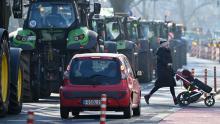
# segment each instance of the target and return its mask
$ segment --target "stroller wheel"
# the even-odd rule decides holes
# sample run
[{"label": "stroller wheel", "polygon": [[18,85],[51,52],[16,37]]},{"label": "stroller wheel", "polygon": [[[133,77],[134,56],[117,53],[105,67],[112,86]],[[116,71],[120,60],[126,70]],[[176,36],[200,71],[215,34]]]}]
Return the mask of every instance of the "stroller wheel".
[{"label": "stroller wheel", "polygon": [[182,107],[189,105],[190,103],[188,99],[189,99],[189,93],[184,91],[185,92],[180,92],[182,93],[178,94],[177,99],[179,106],[183,106]]},{"label": "stroller wheel", "polygon": [[208,107],[210,107],[214,105],[215,104],[215,100],[213,96],[207,96],[204,100],[205,105]]}]

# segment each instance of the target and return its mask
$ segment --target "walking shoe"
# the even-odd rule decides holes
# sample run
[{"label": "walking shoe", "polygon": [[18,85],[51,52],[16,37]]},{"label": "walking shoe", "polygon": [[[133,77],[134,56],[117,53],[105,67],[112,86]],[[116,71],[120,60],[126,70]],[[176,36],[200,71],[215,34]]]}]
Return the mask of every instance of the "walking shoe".
[{"label": "walking shoe", "polygon": [[144,96],[145,100],[146,103],[149,104],[149,100],[150,96],[149,94]]},{"label": "walking shoe", "polygon": [[173,98],[174,104],[177,105],[178,103],[177,98]]}]

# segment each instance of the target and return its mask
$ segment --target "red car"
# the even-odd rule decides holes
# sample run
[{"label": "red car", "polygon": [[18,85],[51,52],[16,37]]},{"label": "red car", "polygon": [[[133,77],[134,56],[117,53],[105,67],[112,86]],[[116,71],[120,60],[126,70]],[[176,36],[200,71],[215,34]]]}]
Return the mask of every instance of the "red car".
[{"label": "red car", "polygon": [[70,62],[64,75],[64,80],[62,85],[60,88],[60,110],[61,118],[66,119],[71,111],[73,116],[78,116],[81,111],[100,111],[100,104],[101,94],[107,94],[107,111],[123,111],[125,118],[129,118],[133,115],[138,116],[140,115],[140,107],[141,91],[139,83],[130,65],[126,56],[122,54],[104,53],[89,53],[85,54],[78,54],[74,56]]}]

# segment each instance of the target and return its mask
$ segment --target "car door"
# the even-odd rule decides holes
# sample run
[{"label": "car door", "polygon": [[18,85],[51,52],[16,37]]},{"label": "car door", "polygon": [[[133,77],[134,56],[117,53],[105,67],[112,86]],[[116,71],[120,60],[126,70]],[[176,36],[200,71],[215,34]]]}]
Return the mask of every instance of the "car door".
[{"label": "car door", "polygon": [[133,94],[133,98],[132,100],[133,104],[138,104],[139,99],[140,95],[139,90],[140,92],[139,88],[140,90],[139,84],[137,80],[134,75],[133,70],[127,58],[125,58],[125,64],[127,69],[128,75],[128,82],[130,90],[130,92],[131,90]]}]

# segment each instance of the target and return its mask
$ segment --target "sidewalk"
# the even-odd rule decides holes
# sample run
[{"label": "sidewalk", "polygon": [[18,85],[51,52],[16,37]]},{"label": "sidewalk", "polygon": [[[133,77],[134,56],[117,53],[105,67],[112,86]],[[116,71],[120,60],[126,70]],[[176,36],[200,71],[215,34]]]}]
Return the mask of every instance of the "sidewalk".
[{"label": "sidewalk", "polygon": [[[220,124],[220,96],[218,91],[216,95],[215,98],[215,105],[212,107],[206,107],[203,100],[197,103],[193,103],[186,107],[182,108],[175,112],[167,116],[160,121],[159,124]],[[217,62],[190,57],[188,57],[188,65],[185,67],[183,68],[186,68],[190,70],[193,68],[195,69],[195,75],[204,75],[204,69],[207,68],[208,70],[208,81],[207,81],[209,86],[214,87],[213,82],[213,67],[216,66],[217,70],[217,92],[220,88],[220,76],[219,78],[220,72],[220,64]],[[202,81],[204,81],[204,77],[197,77]],[[177,90],[179,87],[178,85]]]},{"label": "sidewalk", "polygon": [[220,122],[220,96],[218,95],[214,98],[216,98],[216,102],[214,106],[209,108],[201,104],[204,104],[203,102],[200,102],[200,104],[196,103],[193,105],[191,105],[188,107],[181,109],[178,111],[164,118],[159,124],[194,124],[219,124]]}]

